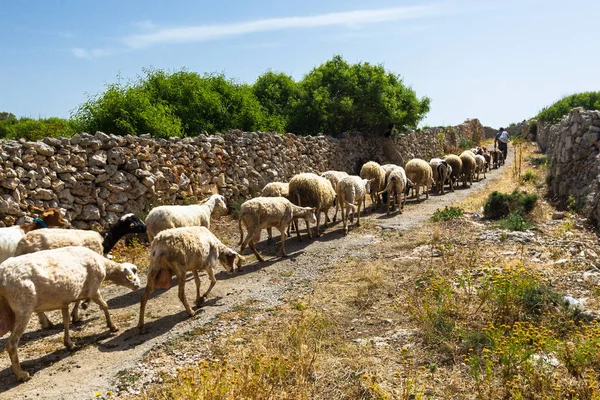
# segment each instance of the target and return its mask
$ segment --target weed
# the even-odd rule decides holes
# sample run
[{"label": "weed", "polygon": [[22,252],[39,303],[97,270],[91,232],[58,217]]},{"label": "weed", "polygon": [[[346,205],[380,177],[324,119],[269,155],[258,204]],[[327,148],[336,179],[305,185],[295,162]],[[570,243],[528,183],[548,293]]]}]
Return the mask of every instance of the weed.
[{"label": "weed", "polygon": [[475,142],[472,140],[462,138],[464,139],[460,139],[458,143],[458,147],[463,150],[466,150],[474,147],[475,146]]},{"label": "weed", "polygon": [[430,219],[434,222],[447,221],[455,219],[462,217],[464,213],[462,209],[458,207],[452,206],[445,206],[443,210],[436,209]]},{"label": "weed", "polygon": [[521,177],[521,182],[524,183],[530,183],[534,184],[538,181],[538,176],[536,172],[532,170],[527,170]]},{"label": "weed", "polygon": [[241,205],[246,201],[243,199],[232,200],[228,205],[228,207],[230,211],[230,215],[235,219],[238,219],[241,207]]},{"label": "weed", "polygon": [[524,216],[532,211],[536,204],[539,196],[535,193],[529,194],[525,192],[521,192],[516,189],[511,194],[495,191],[490,194],[484,205],[484,214],[486,218],[493,219],[499,219],[509,215],[511,213],[517,213]]},{"label": "weed", "polygon": [[533,224],[519,214],[515,212],[511,212],[504,218],[498,221],[497,226],[502,229],[505,229],[513,231],[525,231],[531,228]]}]

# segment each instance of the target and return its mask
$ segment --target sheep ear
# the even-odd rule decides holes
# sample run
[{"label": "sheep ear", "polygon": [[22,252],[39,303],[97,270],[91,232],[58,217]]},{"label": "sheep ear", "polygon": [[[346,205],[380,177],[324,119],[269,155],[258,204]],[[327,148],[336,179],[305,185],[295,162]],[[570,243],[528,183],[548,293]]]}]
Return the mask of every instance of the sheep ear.
[{"label": "sheep ear", "polygon": [[314,207],[312,208],[311,209],[312,212],[316,212],[316,207]]}]

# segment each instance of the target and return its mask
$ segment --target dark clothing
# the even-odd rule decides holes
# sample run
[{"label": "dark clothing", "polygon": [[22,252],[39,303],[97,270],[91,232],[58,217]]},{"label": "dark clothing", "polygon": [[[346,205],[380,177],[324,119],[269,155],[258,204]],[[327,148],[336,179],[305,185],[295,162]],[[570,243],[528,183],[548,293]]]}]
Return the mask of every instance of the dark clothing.
[{"label": "dark clothing", "polygon": [[502,131],[500,131],[496,134],[495,139],[495,145],[497,142],[498,146],[498,149],[502,151],[503,155],[503,160],[506,160],[508,149],[508,144],[501,141],[499,139],[502,134]]}]

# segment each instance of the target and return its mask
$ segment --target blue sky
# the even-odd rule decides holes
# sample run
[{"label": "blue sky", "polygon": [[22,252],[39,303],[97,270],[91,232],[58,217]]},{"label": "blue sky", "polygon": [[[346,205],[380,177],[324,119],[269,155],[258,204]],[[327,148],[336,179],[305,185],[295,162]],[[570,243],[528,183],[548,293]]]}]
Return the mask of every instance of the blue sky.
[{"label": "blue sky", "polygon": [[419,96],[428,95],[432,100],[431,110],[423,124],[432,125],[458,124],[467,118],[479,118],[484,124],[496,127],[534,116],[542,107],[565,95],[584,90],[600,90],[598,35],[593,18],[600,13],[600,1],[514,0],[393,1],[319,0],[289,1],[285,0],[157,1],[125,0],[84,1],[38,0],[3,0],[0,14],[0,110],[31,117],[67,116],[90,94],[101,92],[106,84],[121,79],[135,79],[145,67],[175,70],[182,68],[199,72],[220,72],[244,82],[252,82],[266,70],[283,71],[298,80],[313,67],[340,53],[349,62],[367,61],[384,64],[387,69],[401,75]]}]

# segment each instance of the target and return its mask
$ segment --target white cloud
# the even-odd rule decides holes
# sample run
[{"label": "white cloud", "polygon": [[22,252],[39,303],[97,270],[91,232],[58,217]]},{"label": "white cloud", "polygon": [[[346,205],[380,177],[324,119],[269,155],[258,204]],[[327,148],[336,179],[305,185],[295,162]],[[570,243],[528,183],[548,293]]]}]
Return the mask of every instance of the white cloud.
[{"label": "white cloud", "polygon": [[134,26],[139,29],[144,30],[151,30],[156,28],[157,27],[152,21],[148,20],[143,20],[145,21],[139,21],[134,23],[133,26]]},{"label": "white cloud", "polygon": [[81,48],[71,48],[71,52],[75,57],[85,59],[89,59],[107,56],[114,52],[108,49],[98,48],[88,50]]},{"label": "white cloud", "polygon": [[415,7],[399,7],[383,9],[376,9],[342,12],[302,17],[289,17],[258,20],[231,24],[188,26],[161,29],[151,33],[131,35],[123,38],[123,43],[129,48],[141,48],[163,43],[180,43],[210,41],[228,37],[245,35],[251,33],[304,28],[312,28],[332,26],[345,26],[355,28],[368,24],[406,19],[412,19],[425,17],[435,11],[435,6],[417,6]]}]

